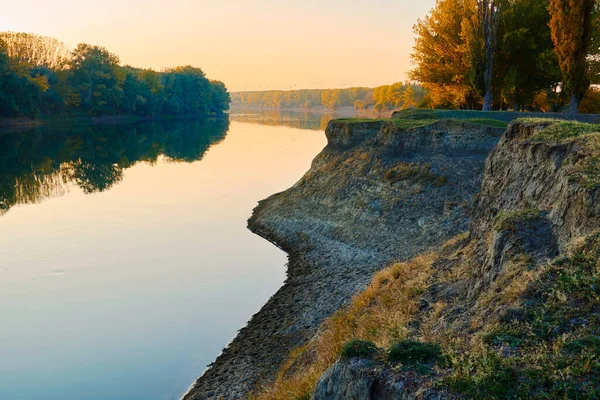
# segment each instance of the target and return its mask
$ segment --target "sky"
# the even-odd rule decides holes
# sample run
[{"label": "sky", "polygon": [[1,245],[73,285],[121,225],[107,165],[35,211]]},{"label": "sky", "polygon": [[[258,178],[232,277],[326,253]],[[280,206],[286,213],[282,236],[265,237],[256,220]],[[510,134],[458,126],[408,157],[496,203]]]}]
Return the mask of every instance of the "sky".
[{"label": "sky", "polygon": [[71,48],[82,42],[102,46],[119,56],[122,63],[138,67],[160,69],[181,65],[192,65],[202,68],[209,78],[224,81],[230,91],[279,89],[334,88],[357,86],[375,86],[405,80],[410,66],[410,54],[414,42],[412,28],[418,18],[423,18],[434,5],[435,0],[310,0],[292,1],[278,0],[54,0],[27,0],[13,1],[3,0],[0,16],[0,31],[30,32],[56,38]]}]

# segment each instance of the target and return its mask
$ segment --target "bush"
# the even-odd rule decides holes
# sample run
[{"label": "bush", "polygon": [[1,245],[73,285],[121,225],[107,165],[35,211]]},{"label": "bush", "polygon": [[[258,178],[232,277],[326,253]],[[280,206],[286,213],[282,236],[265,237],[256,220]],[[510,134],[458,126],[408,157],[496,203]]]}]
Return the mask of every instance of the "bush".
[{"label": "bush", "polygon": [[346,359],[355,358],[362,358],[366,359],[371,357],[376,354],[377,348],[375,344],[369,341],[359,340],[352,340],[344,345],[341,353],[342,357]]},{"label": "bush", "polygon": [[441,355],[441,351],[439,345],[431,343],[427,343],[407,340],[395,344],[388,353],[388,360],[391,362],[401,362],[405,364],[430,363],[437,361]]}]

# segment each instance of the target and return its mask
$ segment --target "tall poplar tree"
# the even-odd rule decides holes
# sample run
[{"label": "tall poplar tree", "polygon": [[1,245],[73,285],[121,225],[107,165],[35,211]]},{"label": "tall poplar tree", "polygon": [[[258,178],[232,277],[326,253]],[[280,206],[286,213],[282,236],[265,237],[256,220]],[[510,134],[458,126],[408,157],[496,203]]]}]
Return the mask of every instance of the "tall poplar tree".
[{"label": "tall poplar tree", "polygon": [[482,93],[484,102],[483,107],[483,111],[487,111],[491,110],[493,97],[492,90],[492,85],[494,58],[496,50],[498,26],[501,5],[499,0],[477,0],[477,10],[479,19],[480,27],[483,31],[483,71],[482,75],[483,81]]},{"label": "tall poplar tree", "polygon": [[590,87],[589,66],[588,59],[592,41],[592,19],[596,0],[549,0],[549,11],[551,15],[550,28],[555,49],[563,76],[564,90],[571,94],[570,113],[578,113],[579,103]]}]

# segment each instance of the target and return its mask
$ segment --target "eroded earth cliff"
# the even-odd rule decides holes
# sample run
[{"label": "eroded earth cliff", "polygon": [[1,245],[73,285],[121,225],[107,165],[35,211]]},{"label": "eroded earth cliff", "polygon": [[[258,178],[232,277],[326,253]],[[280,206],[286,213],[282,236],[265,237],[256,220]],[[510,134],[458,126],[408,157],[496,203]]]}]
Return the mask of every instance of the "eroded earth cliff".
[{"label": "eroded earth cliff", "polygon": [[339,121],[331,121],[326,131],[329,145],[314,160],[311,168],[301,180],[291,188],[260,202],[249,221],[250,229],[284,249],[289,255],[288,278],[284,285],[246,326],[198,381],[185,398],[192,399],[224,398],[229,399],[243,398],[271,383],[292,349],[307,343],[313,337],[324,320],[349,302],[353,296],[365,288],[375,273],[395,261],[408,259],[420,253],[438,248],[450,238],[466,230],[469,223],[469,211],[480,188],[486,156],[498,141],[503,129],[448,120],[429,123],[414,121],[402,124],[395,121]]}]

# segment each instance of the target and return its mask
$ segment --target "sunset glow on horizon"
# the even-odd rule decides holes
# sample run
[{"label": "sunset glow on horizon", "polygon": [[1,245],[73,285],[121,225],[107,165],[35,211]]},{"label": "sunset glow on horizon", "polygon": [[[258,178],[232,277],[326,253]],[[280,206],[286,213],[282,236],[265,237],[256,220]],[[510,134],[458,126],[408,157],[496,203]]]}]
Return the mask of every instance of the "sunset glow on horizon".
[{"label": "sunset glow on horizon", "polygon": [[189,64],[202,68],[209,78],[223,81],[231,91],[250,90],[322,88],[361,86],[375,86],[407,79],[405,74],[410,68],[410,54],[413,44],[412,26],[434,6],[435,0],[416,2],[408,0],[367,0],[347,1],[339,0],[292,2],[265,0],[248,1],[236,0],[225,2],[181,0],[164,1],[118,0],[90,1],[63,0],[50,5],[40,0],[25,0],[4,4],[0,20],[0,31],[31,32],[56,38],[72,49],[81,42],[102,46],[119,56],[121,63],[143,68],[159,69]]}]

